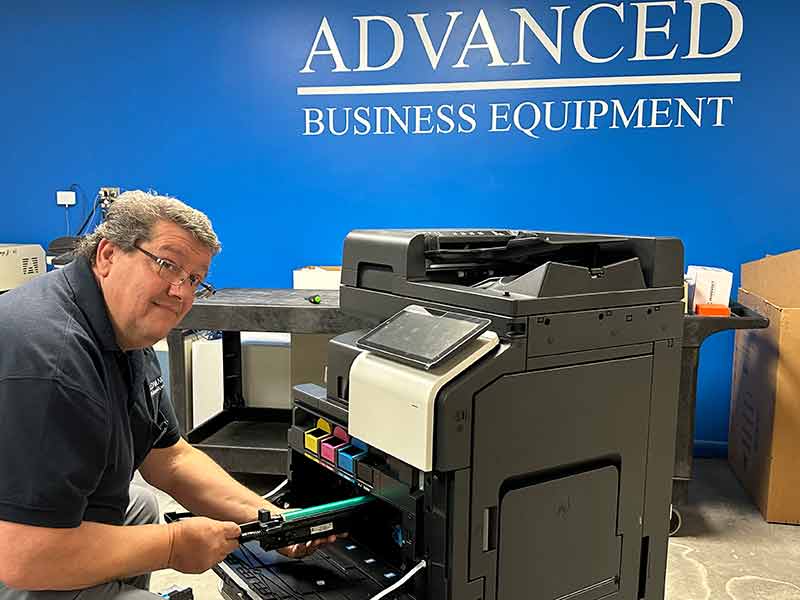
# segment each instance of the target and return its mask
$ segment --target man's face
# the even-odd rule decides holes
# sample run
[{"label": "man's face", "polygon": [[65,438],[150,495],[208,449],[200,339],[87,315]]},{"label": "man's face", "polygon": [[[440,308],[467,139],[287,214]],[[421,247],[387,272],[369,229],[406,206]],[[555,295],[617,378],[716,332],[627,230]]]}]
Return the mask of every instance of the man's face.
[{"label": "man's face", "polygon": [[[125,252],[107,240],[102,240],[99,246],[94,272],[102,290],[119,345],[124,350],[148,347],[164,337],[183,319],[191,307],[194,299],[194,289],[187,280],[180,285],[171,284],[159,275],[159,265],[144,253],[137,250]],[[153,227],[150,240],[138,242],[138,246],[157,257],[169,260],[188,273],[204,279],[208,271],[212,255],[211,251],[179,226],[167,221],[160,221]]]}]

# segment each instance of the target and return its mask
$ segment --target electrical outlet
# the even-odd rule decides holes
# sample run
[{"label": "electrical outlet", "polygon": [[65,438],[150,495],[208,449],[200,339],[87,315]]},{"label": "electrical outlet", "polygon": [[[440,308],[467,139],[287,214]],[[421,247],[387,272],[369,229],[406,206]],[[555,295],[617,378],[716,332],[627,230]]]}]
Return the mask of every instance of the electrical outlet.
[{"label": "electrical outlet", "polygon": [[76,193],[73,191],[57,191],[56,195],[56,199],[57,205],[68,207],[76,205]]},{"label": "electrical outlet", "polygon": [[99,190],[99,196],[104,199],[113,199],[119,196],[121,191],[119,187],[101,187]]}]

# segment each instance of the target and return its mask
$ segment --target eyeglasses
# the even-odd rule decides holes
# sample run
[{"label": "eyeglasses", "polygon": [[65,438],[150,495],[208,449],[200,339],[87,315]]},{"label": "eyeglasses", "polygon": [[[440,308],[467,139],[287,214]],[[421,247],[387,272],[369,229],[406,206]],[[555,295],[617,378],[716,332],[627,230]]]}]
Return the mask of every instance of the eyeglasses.
[{"label": "eyeglasses", "polygon": [[194,298],[197,299],[207,298],[215,294],[216,290],[210,285],[206,283],[194,274],[190,274],[181,267],[167,259],[159,257],[145,250],[138,246],[133,246],[145,255],[158,265],[158,275],[164,280],[174,286],[179,286],[188,281],[190,286],[194,291]]}]

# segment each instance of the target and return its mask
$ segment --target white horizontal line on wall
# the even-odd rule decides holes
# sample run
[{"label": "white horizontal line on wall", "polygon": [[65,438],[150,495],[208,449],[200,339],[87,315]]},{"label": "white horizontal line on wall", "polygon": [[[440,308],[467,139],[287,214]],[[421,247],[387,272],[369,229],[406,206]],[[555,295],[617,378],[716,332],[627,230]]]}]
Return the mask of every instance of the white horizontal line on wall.
[{"label": "white horizontal line on wall", "polygon": [[471,91],[543,89],[622,86],[685,84],[720,83],[741,83],[741,73],[707,73],[699,74],[648,75],[541,79],[461,82],[362,85],[320,86],[297,87],[297,96],[339,95],[390,94]]}]

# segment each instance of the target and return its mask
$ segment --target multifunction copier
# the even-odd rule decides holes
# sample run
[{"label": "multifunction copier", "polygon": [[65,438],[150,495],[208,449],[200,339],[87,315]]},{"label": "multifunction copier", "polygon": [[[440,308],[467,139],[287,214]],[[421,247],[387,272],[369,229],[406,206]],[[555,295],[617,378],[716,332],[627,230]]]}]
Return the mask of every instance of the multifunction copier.
[{"label": "multifunction copier", "polygon": [[[473,230],[364,230],[351,232],[345,239],[340,292],[340,310],[374,323],[376,327],[340,335],[330,340],[326,386],[300,385],[294,389],[288,472],[291,502],[308,505],[362,496],[371,498],[349,522],[345,548],[360,549],[359,559],[386,571],[386,584],[417,568],[396,597],[424,600],[659,600],[663,598],[682,334],[683,248],[678,239],[477,229]],[[336,549],[323,549],[336,564]],[[342,590],[336,599],[359,596]]]}]

